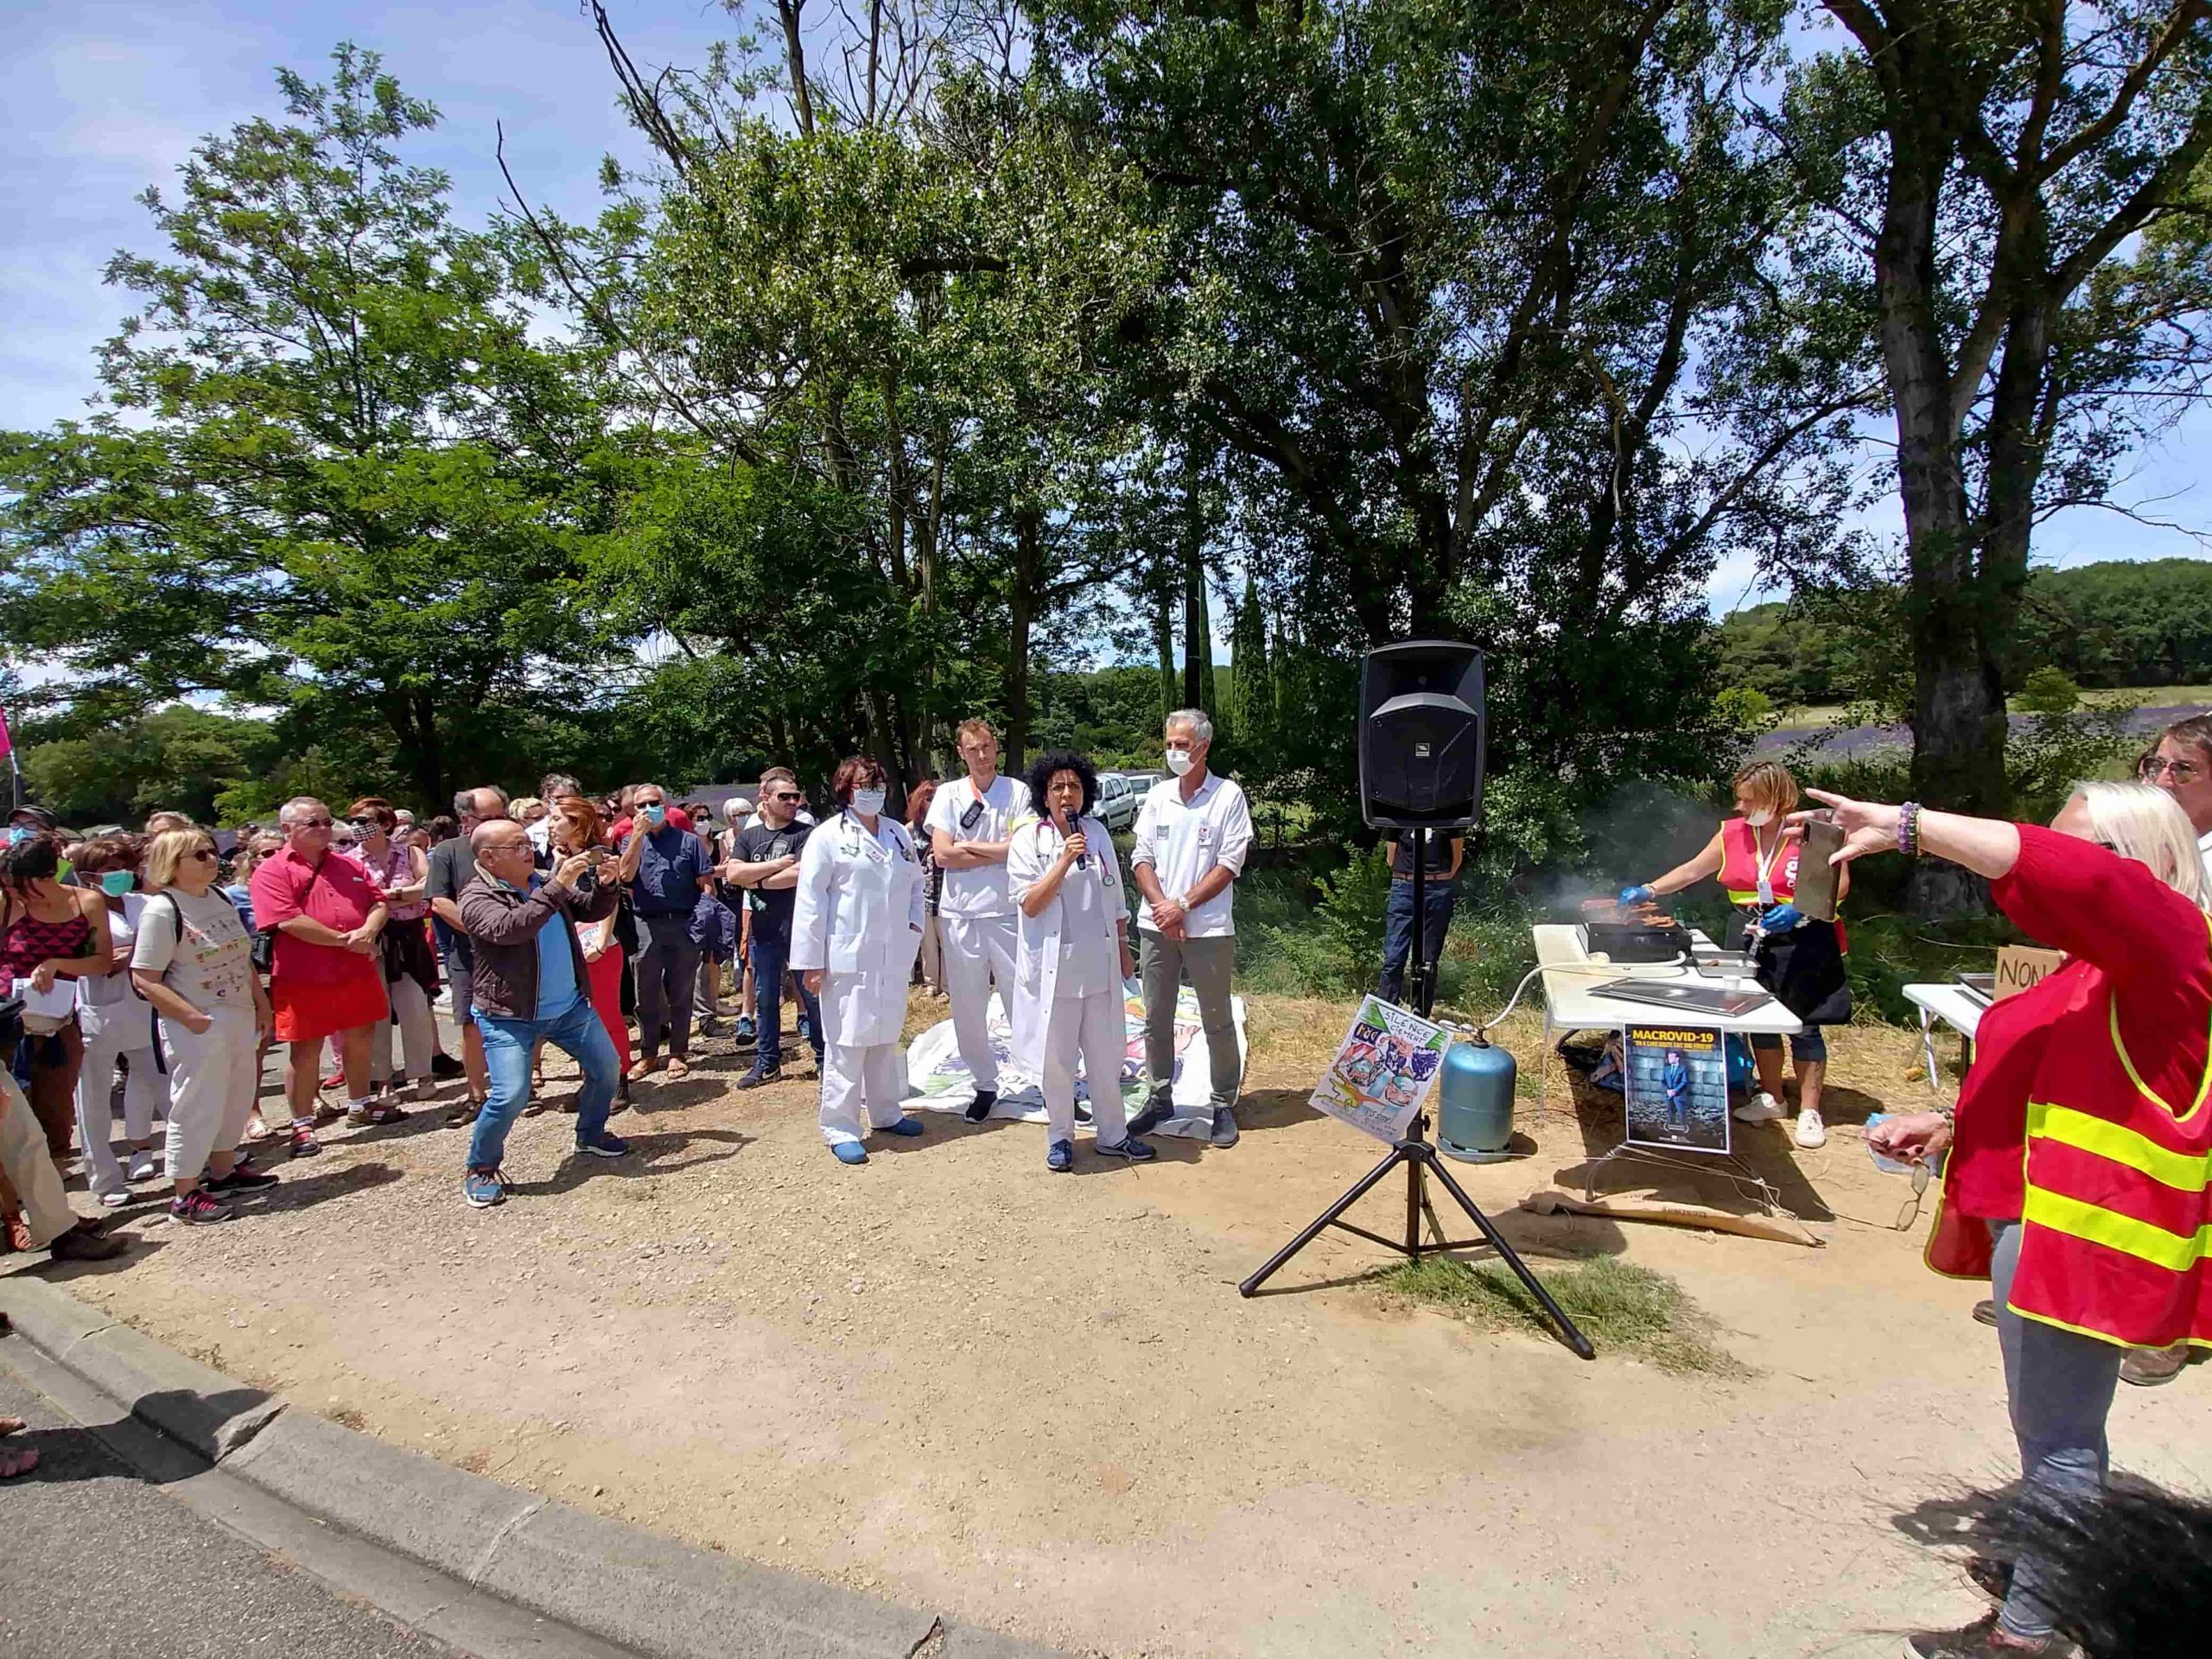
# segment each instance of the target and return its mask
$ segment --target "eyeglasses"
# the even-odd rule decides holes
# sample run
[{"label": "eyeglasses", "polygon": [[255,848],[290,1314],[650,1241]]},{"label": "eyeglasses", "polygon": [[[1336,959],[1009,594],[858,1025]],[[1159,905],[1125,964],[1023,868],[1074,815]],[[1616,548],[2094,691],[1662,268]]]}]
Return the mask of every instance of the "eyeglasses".
[{"label": "eyeglasses", "polygon": [[2174,782],[2183,785],[2202,775],[2202,769],[2188,760],[2172,761],[2160,756],[2153,755],[2145,758],[2139,764],[2138,779],[2146,781],[2155,781],[2162,776],[2170,775]]},{"label": "eyeglasses", "polygon": [[296,818],[291,821],[291,828],[333,828],[334,821],[329,817],[308,817]]},{"label": "eyeglasses", "polygon": [[1912,1164],[1910,1175],[1911,1187],[1910,1195],[1901,1208],[1895,1227],[1897,1231],[1909,1230],[1916,1221],[1930,1178],[1930,1165],[1924,1159]]}]

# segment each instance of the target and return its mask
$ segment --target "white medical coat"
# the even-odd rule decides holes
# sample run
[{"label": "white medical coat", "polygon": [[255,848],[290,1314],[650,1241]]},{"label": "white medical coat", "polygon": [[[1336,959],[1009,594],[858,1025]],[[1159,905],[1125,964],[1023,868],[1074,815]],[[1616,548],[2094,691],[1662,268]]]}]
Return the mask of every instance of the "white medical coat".
[{"label": "white medical coat", "polygon": [[1011,1046],[1015,1063],[1034,1077],[1042,1075],[1048,1023],[1057,992],[1068,910],[1062,899],[1072,884],[1089,883],[1101,888],[1101,902],[1083,916],[1103,939],[1113,986],[1120,984],[1120,955],[1115,932],[1127,913],[1127,897],[1109,833],[1101,820],[1088,816],[1078,822],[1090,849],[1085,869],[1070,869],[1059,892],[1038,917],[1019,911],[1020,898],[1058,858],[1064,842],[1056,825],[1047,818],[1022,823],[1012,835],[1007,860],[1008,885],[1017,906],[1018,926],[1014,993],[1009,1015]]},{"label": "white medical coat", "polygon": [[789,963],[792,971],[826,970],[820,998],[825,1044],[865,1046],[897,1042],[902,1036],[909,982],[925,922],[925,883],[906,828],[886,814],[874,836],[848,810],[817,828],[805,843],[798,870]]}]

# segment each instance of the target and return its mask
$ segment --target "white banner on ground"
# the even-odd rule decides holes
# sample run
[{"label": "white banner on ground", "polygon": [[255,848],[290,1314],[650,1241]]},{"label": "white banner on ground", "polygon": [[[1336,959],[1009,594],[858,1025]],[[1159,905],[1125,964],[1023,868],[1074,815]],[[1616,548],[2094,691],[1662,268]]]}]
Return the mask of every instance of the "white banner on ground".
[{"label": "white banner on ground", "polygon": [[1449,1036],[1444,1027],[1371,995],[1364,997],[1337,1053],[1311,1098],[1312,1106],[1388,1143],[1401,1140],[1434,1085]]},{"label": "white banner on ground", "polygon": [[[1178,998],[1174,1033],[1173,1115],[1153,1133],[1204,1140],[1211,1135],[1210,1053],[1192,990],[1184,986]],[[974,1096],[974,1084],[948,1017],[914,1037],[906,1053],[909,1092],[904,1104],[908,1110],[963,1112]],[[995,993],[988,1004],[988,1029],[1000,1071],[999,1090],[992,1118],[1043,1123],[1046,1116],[1038,1080],[1014,1064],[1012,1057],[1010,1028],[1001,1001]],[[1144,1103],[1144,1007],[1139,986],[1125,981],[1124,1002],[1127,1043],[1119,1084],[1128,1111],[1133,1116]],[[1232,996],[1231,1011],[1241,1055],[1249,1055],[1243,999]],[[1079,1066],[1075,1091],[1078,1102],[1089,1099],[1089,1084]]]}]

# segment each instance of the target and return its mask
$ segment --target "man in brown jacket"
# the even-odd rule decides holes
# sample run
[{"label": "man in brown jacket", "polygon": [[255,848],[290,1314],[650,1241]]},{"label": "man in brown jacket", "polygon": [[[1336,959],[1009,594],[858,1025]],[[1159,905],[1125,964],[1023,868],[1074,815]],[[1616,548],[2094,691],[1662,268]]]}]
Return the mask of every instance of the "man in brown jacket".
[{"label": "man in brown jacket", "polygon": [[574,923],[601,921],[616,908],[619,894],[614,884],[598,880],[599,849],[563,858],[549,877],[537,873],[526,829],[510,819],[481,822],[470,835],[478,874],[461,890],[457,902],[462,925],[475,948],[471,1001],[483,1041],[491,1090],[474,1122],[464,1183],[464,1197],[474,1208],[504,1203],[508,1187],[499,1168],[508,1131],[530,1099],[532,1050],[542,1039],[575,1058],[584,1076],[575,1117],[577,1152],[611,1159],[626,1154],[630,1147],[604,1127],[620,1076],[619,1060],[589,999],[588,974]]}]

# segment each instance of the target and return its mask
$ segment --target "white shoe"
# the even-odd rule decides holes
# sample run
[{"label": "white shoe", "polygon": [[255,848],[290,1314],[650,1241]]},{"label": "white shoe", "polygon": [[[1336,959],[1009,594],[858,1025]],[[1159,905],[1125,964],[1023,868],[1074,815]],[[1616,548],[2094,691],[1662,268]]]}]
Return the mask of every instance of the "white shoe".
[{"label": "white shoe", "polygon": [[1823,1147],[1827,1138],[1821,1115],[1817,1109],[1804,1109],[1798,1113],[1793,1135],[1795,1144],[1801,1148],[1813,1149]]},{"label": "white shoe", "polygon": [[413,1085],[414,1097],[418,1101],[429,1101],[435,1098],[435,1080],[426,1077]]},{"label": "white shoe", "polygon": [[119,1208],[130,1202],[131,1195],[128,1191],[99,1193],[98,1201],[103,1205],[111,1209]]},{"label": "white shoe", "polygon": [[1737,1121],[1750,1123],[1762,1123],[1777,1121],[1788,1116],[1784,1108],[1770,1095],[1763,1091],[1755,1095],[1744,1104],[1734,1109],[1732,1115]]},{"label": "white shoe", "polygon": [[158,1172],[158,1162],[155,1152],[149,1148],[134,1151],[127,1173],[127,1179],[134,1184],[149,1181],[155,1179]]}]

